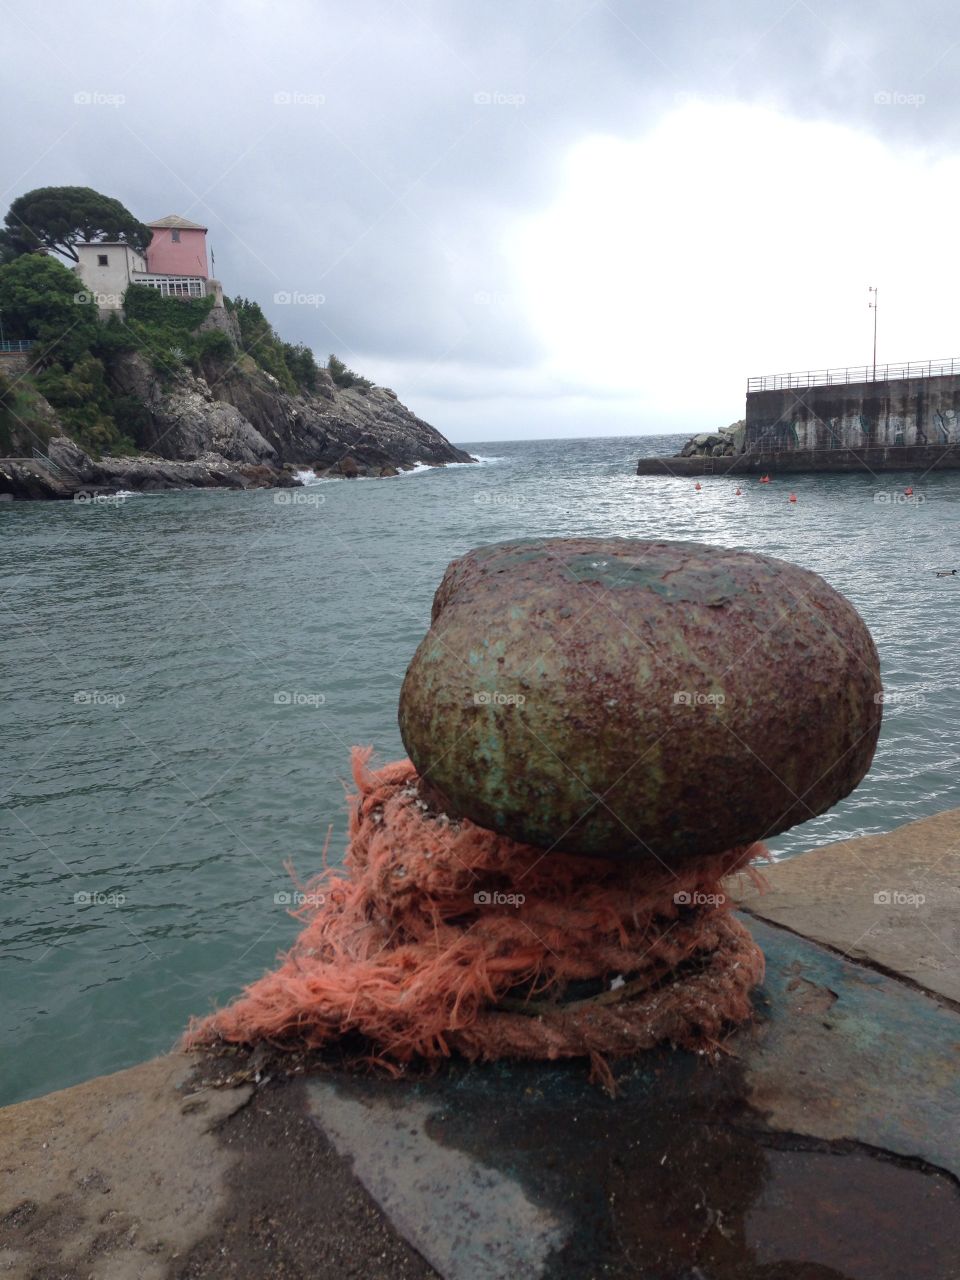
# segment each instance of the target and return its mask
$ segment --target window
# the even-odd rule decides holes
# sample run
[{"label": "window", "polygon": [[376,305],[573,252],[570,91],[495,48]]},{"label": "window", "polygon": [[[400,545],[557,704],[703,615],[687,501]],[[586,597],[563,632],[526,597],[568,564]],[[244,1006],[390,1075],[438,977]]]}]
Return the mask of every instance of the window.
[{"label": "window", "polygon": [[172,229],[171,238],[173,243],[180,243],[180,229]]},{"label": "window", "polygon": [[108,255],[104,254],[98,254],[98,266],[104,267],[108,265]]}]

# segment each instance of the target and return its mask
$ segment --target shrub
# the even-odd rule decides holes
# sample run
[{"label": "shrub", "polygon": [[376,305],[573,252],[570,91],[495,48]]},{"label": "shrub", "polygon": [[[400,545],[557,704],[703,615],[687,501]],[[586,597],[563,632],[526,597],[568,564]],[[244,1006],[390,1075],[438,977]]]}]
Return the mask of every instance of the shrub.
[{"label": "shrub", "polygon": [[104,365],[94,355],[88,354],[79,359],[69,369],[59,364],[52,364],[35,378],[37,388],[55,409],[71,436],[96,455],[105,450],[129,450],[133,444],[117,426],[112,413],[114,405],[107,385]]},{"label": "shrub", "polygon": [[144,285],[130,285],[126,291],[123,302],[124,312],[128,323],[138,322],[148,326],[158,333],[178,334],[181,338],[194,332],[208,315],[214,304],[213,296],[201,298],[182,298],[165,296],[157,289]]},{"label": "shrub", "polygon": [[236,357],[237,352],[233,343],[227,334],[221,330],[207,330],[197,335],[196,343],[198,359],[202,361],[211,361],[219,364],[232,362]]},{"label": "shrub", "polygon": [[336,386],[344,389],[354,387],[363,390],[371,389],[375,384],[371,381],[357,374],[335,355],[331,354],[328,359],[327,369]]}]

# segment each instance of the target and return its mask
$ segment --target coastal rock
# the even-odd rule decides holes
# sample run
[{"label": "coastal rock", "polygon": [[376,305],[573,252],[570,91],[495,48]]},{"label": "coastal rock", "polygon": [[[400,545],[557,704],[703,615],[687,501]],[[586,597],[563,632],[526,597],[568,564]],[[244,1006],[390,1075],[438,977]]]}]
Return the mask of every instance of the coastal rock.
[{"label": "coastal rock", "polygon": [[745,420],[740,420],[714,432],[705,432],[697,434],[684,444],[676,456],[685,458],[694,456],[715,457],[729,456],[742,452],[744,447]]},{"label": "coastal rock", "polygon": [[48,455],[54,466],[79,482],[93,484],[101,483],[103,478],[103,468],[91,458],[68,436],[62,435],[53,438],[48,443]]},{"label": "coastal rock", "polygon": [[510,542],[478,548],[450,565],[434,598],[431,627],[408,668],[400,698],[401,737],[433,800],[442,810],[547,849],[668,861],[717,852],[776,834],[829,808],[856,787],[870,765],[881,722],[879,662],[870,634],[852,606],[816,574],[771,557],[685,542],[644,542],[625,539],[559,539]]},{"label": "coastal rock", "polygon": [[474,461],[468,453],[453,446],[433,427],[416,416],[385,388],[337,388],[325,370],[319,371],[317,390],[309,396],[292,396],[269,385],[260,372],[232,372],[216,385],[217,396],[235,406],[275,449],[279,461],[319,465],[324,472],[334,469],[347,454],[355,460],[359,474],[377,476],[383,466],[413,465],[419,462],[436,465]]},{"label": "coastal rock", "polygon": [[213,487],[237,489],[299,486],[299,480],[290,472],[261,464],[238,463],[210,450],[191,460],[169,460],[150,456],[90,458],[70,437],[58,436],[48,443],[48,461],[38,458],[0,463],[0,494],[23,500],[52,499],[89,499],[122,491],[153,491]]},{"label": "coastal rock", "polygon": [[[185,369],[178,371],[172,386],[164,387],[149,362],[136,352],[123,354],[114,364],[112,375],[114,388],[142,403],[151,419],[137,440],[139,446],[173,460],[194,459],[211,450],[236,463],[311,466],[320,474],[379,476],[384,467],[422,462],[434,465],[473,461],[470,455],[450,444],[437,430],[410,412],[389,389],[373,387],[338,388],[326,370],[318,370],[316,391],[309,395],[292,395],[280,389],[278,381],[244,356],[222,368],[212,363],[202,378]],[[340,465],[349,456],[354,465],[345,469]]]},{"label": "coastal rock", "polygon": [[44,500],[69,498],[74,493],[70,485],[51,471],[31,459],[1,459],[0,464],[0,499],[21,500]]},{"label": "coastal rock", "polygon": [[143,430],[137,444],[170,460],[192,461],[211,451],[230,461],[253,465],[277,461],[277,452],[235,406],[215,398],[206,380],[183,372],[171,391],[165,391],[152,367],[140,353],[130,352],[119,356],[112,368],[113,385],[117,390],[140,401],[149,413],[149,426]]},{"label": "coastal rock", "polygon": [[389,476],[423,463],[436,466],[475,461],[400,403],[391,389],[372,387],[338,388],[325,370],[318,370],[316,390],[308,396],[288,394],[246,355],[222,367],[212,362],[201,375],[183,366],[160,374],[141,352],[121,352],[110,361],[109,377],[112,391],[145,410],[128,427],[142,456],[93,459],[67,435],[51,406],[35,391],[34,412],[42,417],[49,440],[49,465],[33,457],[34,439],[14,441],[22,455],[0,464],[0,492],[22,499],[71,497],[80,487],[146,489],[181,487],[235,487],[298,484],[291,470],[312,465],[316,474],[346,478]]}]

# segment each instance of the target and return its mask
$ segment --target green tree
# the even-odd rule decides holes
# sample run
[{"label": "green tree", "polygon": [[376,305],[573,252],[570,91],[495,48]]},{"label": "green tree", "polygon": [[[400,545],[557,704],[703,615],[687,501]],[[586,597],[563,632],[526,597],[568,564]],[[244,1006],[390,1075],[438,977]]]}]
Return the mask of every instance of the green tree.
[{"label": "green tree", "polygon": [[101,240],[124,241],[140,252],[144,252],[151,239],[151,230],[132,215],[120,201],[85,187],[47,187],[33,190],[15,199],[6,215],[0,235],[0,251],[6,261],[44,248],[79,262],[75,244]]},{"label": "green tree", "polygon": [[0,266],[0,300],[5,332],[10,337],[36,340],[41,346],[41,363],[59,362],[67,367],[95,344],[99,335],[98,309],[90,296],[85,293],[77,275],[56,259],[40,254],[26,254]]},{"label": "green tree", "polygon": [[106,451],[129,452],[133,444],[118,427],[113,415],[114,407],[102,361],[87,352],[68,369],[61,364],[53,364],[35,378],[37,388],[54,408],[70,435],[85,448],[96,454]]},{"label": "green tree", "polygon": [[282,343],[282,349],[285,363],[299,388],[309,392],[316,390],[318,370],[315,358],[311,349],[303,344],[296,344]]},{"label": "green tree", "polygon": [[0,267],[0,307],[3,313],[5,331],[11,336],[36,340],[40,349],[39,367],[21,385],[33,384],[55,409],[65,428],[82,446],[96,452],[104,450],[123,451],[131,447],[123,429],[129,429],[131,415],[118,427],[102,355],[119,346],[123,337],[114,326],[101,325],[96,306],[73,271],[54,258],[41,254],[25,254]]}]

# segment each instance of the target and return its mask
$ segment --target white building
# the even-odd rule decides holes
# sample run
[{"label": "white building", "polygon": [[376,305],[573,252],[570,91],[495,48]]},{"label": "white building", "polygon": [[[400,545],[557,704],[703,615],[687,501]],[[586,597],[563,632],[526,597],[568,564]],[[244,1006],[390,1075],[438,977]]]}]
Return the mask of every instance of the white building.
[{"label": "white building", "polygon": [[144,256],[125,243],[106,241],[74,244],[79,261],[74,269],[83,283],[83,292],[90,294],[103,313],[121,309],[124,293],[137,273],[146,273],[146,261]]}]

